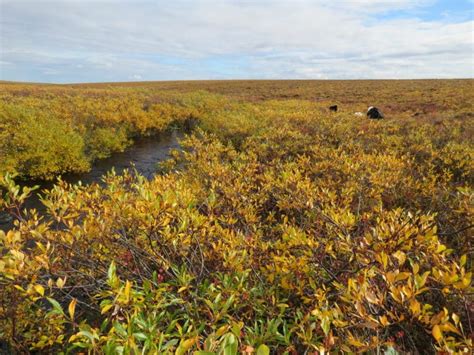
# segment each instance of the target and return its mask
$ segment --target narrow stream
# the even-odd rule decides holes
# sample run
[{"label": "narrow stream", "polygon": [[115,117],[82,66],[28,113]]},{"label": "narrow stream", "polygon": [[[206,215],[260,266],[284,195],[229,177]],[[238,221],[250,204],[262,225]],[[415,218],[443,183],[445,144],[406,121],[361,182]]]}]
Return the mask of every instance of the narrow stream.
[{"label": "narrow stream", "polygon": [[[116,174],[120,174],[126,169],[133,167],[142,175],[149,179],[155,175],[158,163],[169,158],[169,154],[172,149],[179,148],[178,140],[182,137],[182,133],[172,130],[150,137],[140,138],[136,140],[132,146],[122,153],[115,153],[108,158],[96,161],[89,172],[78,174],[66,174],[62,176],[63,180],[69,183],[76,183],[80,181],[85,185],[96,182],[100,182],[102,177],[114,167]],[[40,185],[40,190],[34,191],[29,199],[28,199],[23,207],[29,209],[34,208],[40,212],[45,210],[37,193],[44,189],[51,189],[55,182],[35,181],[29,181],[23,186],[29,186]],[[13,226],[13,222],[6,222],[3,215],[0,212],[0,229],[5,231],[9,229]]]}]

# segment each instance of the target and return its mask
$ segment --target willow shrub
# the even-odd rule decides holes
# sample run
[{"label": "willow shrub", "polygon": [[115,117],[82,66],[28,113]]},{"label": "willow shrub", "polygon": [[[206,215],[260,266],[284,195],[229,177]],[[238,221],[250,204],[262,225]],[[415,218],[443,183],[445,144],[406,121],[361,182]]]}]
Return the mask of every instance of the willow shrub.
[{"label": "willow shrub", "polygon": [[0,172],[15,172],[19,174],[34,177],[52,178],[58,174],[70,171],[86,171],[89,167],[89,162],[83,154],[84,140],[68,123],[48,114],[34,109],[19,107],[15,105],[10,104],[1,106],[0,113],[0,152],[1,156],[0,165]]},{"label": "willow shrub", "polygon": [[376,352],[469,352],[472,348],[472,327],[469,316],[472,300],[471,243],[469,237],[472,230],[472,144],[464,138],[469,121],[453,119],[445,130],[435,130],[432,123],[406,118],[371,122],[340,113],[329,117],[321,113],[317,104],[296,101],[270,102],[253,105],[219,105],[200,116],[202,126],[216,135],[198,130],[182,142],[182,149],[162,166],[163,174],[149,181],[133,173],[105,176],[103,186],[69,185],[61,181],[43,198],[48,214],[40,218],[34,211],[22,211],[20,205],[29,191],[21,191],[8,175],[3,179],[4,193],[1,205],[17,219],[15,229],[0,233],[0,337],[10,351],[117,353],[233,353]]},{"label": "willow shrub", "polygon": [[88,90],[63,86],[0,85],[0,174],[15,173],[22,179],[46,179],[51,180],[60,175],[71,172],[81,172],[89,170],[92,162],[109,156],[113,153],[122,151],[131,145],[136,137],[153,135],[172,127],[183,127],[191,120],[195,120],[206,113],[212,112],[225,106],[226,98],[202,92],[183,94],[169,92],[159,93],[152,91],[121,89]]},{"label": "willow shrub", "polygon": [[16,186],[11,174],[2,175],[0,207],[16,218],[14,229],[0,233],[0,348],[6,352],[177,353],[193,352],[197,354],[340,352],[469,352],[472,348],[472,227],[473,173],[472,116],[464,114],[465,102],[457,115],[444,112],[444,119],[425,116],[413,118],[405,113],[377,122],[355,117],[349,111],[326,115],[323,103],[299,100],[243,102],[200,91],[186,94],[148,88],[16,87],[0,90],[0,154],[0,171],[15,172],[23,176],[51,177],[61,172],[85,169],[92,160],[125,148],[136,135],[148,135],[172,126],[199,122],[199,127],[161,168],[162,174],[149,181],[134,173],[105,176],[103,185],[69,185],[61,181],[44,196],[45,216],[21,208],[28,195],[36,192]]}]

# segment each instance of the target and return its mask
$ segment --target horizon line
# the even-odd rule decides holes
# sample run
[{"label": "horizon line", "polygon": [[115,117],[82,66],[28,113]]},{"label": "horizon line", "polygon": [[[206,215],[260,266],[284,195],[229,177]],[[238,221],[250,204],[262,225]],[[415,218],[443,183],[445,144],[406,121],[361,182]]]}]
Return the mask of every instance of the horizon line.
[{"label": "horizon line", "polygon": [[41,82],[9,80],[0,79],[0,84],[20,84],[43,85],[55,85],[59,86],[64,85],[104,84],[129,84],[152,83],[162,83],[185,82],[219,82],[256,81],[303,81],[429,81],[433,81],[437,80],[441,81],[456,80],[474,80],[474,77],[461,77],[439,78],[428,77],[424,78],[367,78],[325,79],[320,78],[316,79],[285,78],[279,79],[238,79],[234,78],[230,79],[184,79],[162,80],[148,80],[116,81],[100,81],[68,82],[64,83],[56,82]]}]

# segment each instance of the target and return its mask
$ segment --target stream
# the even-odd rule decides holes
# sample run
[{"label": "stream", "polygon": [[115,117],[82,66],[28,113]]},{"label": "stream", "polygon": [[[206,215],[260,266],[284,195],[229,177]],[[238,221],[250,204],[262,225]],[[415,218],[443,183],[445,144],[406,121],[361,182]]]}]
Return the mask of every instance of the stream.
[{"label": "stream", "polygon": [[[151,137],[137,138],[133,145],[123,152],[112,154],[110,157],[96,161],[92,166],[89,172],[77,174],[66,174],[62,176],[63,180],[69,183],[76,183],[81,181],[83,185],[88,185],[94,183],[100,183],[103,176],[113,168],[118,175],[126,169],[133,167],[142,175],[150,180],[155,174],[158,167],[158,163],[169,158],[169,154],[172,149],[180,148],[178,140],[184,135],[180,132],[175,130],[171,130]],[[40,189],[33,192],[31,196],[25,203],[23,208],[31,209],[34,208],[41,213],[45,209],[40,200],[39,194],[45,189],[51,189],[54,185],[54,181],[30,181],[19,184],[23,186],[29,186],[40,185]],[[9,230],[13,225],[13,221],[7,221],[4,214],[0,213],[0,230]]]}]

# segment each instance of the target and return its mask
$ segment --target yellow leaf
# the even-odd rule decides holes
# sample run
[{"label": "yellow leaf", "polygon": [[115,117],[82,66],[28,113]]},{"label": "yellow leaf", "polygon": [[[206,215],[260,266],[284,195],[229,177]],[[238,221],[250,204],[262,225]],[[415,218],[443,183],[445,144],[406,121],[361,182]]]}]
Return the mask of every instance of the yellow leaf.
[{"label": "yellow leaf", "polygon": [[382,251],[377,258],[379,261],[383,266],[384,270],[387,268],[388,262],[388,255],[384,252]]},{"label": "yellow leaf", "polygon": [[392,284],[395,280],[396,273],[392,272],[387,272],[385,276],[386,279],[388,283]]},{"label": "yellow leaf", "polygon": [[443,335],[441,329],[438,325],[435,325],[432,330],[432,334],[436,341],[440,342],[440,341],[443,337]]},{"label": "yellow leaf", "polygon": [[26,292],[22,287],[18,285],[14,285],[14,288],[22,292]]},{"label": "yellow leaf", "polygon": [[68,309],[71,320],[73,320],[74,319],[75,309],[77,303],[77,299],[75,297],[70,303]]},{"label": "yellow leaf", "polygon": [[469,287],[469,286],[471,282],[471,273],[468,273],[462,280],[462,284],[465,288]]},{"label": "yellow leaf", "polygon": [[461,333],[459,331],[452,323],[448,322],[444,324],[440,327],[443,331],[446,331],[456,333],[456,334],[461,335]]},{"label": "yellow leaf", "polygon": [[196,342],[197,338],[193,338],[186,340],[181,343],[175,353],[177,355],[182,355],[186,353],[194,344]]},{"label": "yellow leaf", "polygon": [[349,338],[348,339],[349,344],[357,347],[362,347],[366,345],[357,339],[352,337],[351,337]]},{"label": "yellow leaf", "polygon": [[392,286],[390,289],[390,294],[397,302],[402,303],[403,301],[403,295],[401,291],[401,287],[396,287]]},{"label": "yellow leaf", "polygon": [[34,286],[34,288],[36,291],[37,292],[42,296],[44,296],[44,291],[45,293],[44,287],[38,284]]},{"label": "yellow leaf", "polygon": [[283,279],[282,277],[281,284],[282,288],[289,290],[294,288],[293,287],[288,281],[285,277]]},{"label": "yellow leaf", "polygon": [[66,278],[64,279],[58,278],[56,282],[56,286],[61,289],[62,289],[65,284],[66,280]]},{"label": "yellow leaf", "polygon": [[411,297],[413,293],[411,289],[408,284],[408,286],[403,286],[401,290],[402,290],[402,293],[406,295],[408,299],[409,298]]},{"label": "yellow leaf", "polygon": [[127,303],[130,299],[131,286],[131,282],[127,280],[126,282],[124,292],[125,300]]},{"label": "yellow leaf", "polygon": [[400,250],[393,254],[393,255],[398,261],[400,266],[401,266],[405,263],[406,259],[406,255],[402,250],[401,252]]},{"label": "yellow leaf", "polygon": [[109,304],[105,305],[103,308],[102,306],[101,313],[102,314],[104,314],[113,307],[113,304]]},{"label": "yellow leaf", "polygon": [[396,282],[399,281],[407,279],[411,274],[407,272],[402,272],[398,274],[395,279]]},{"label": "yellow leaf", "polygon": [[378,300],[375,295],[372,291],[367,291],[365,296],[367,300],[371,303],[376,304],[378,303]]},{"label": "yellow leaf", "polygon": [[420,303],[415,299],[413,297],[410,301],[410,305],[409,306],[410,310],[414,316],[417,316],[421,311]]},{"label": "yellow leaf", "polygon": [[414,275],[418,274],[419,269],[419,265],[415,263],[413,265],[412,264],[413,274],[416,274]]},{"label": "yellow leaf", "polygon": [[216,336],[219,337],[223,335],[225,333],[226,333],[229,328],[229,325],[224,325],[220,327],[216,332]]},{"label": "yellow leaf", "polygon": [[384,326],[386,326],[390,324],[386,316],[384,315],[382,316],[380,316],[379,319],[380,323]]},{"label": "yellow leaf", "polygon": [[366,314],[365,310],[362,306],[360,302],[356,302],[355,305],[355,307],[358,312],[361,316],[365,316]]}]

